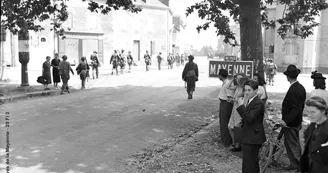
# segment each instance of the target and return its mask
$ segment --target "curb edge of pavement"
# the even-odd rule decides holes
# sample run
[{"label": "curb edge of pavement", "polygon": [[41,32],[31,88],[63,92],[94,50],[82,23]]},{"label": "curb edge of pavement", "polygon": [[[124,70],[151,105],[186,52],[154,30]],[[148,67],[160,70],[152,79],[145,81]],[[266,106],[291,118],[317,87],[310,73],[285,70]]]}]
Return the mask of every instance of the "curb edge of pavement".
[{"label": "curb edge of pavement", "polygon": [[3,103],[24,99],[35,97],[46,96],[52,95],[57,92],[55,91],[39,91],[35,92],[31,92],[23,94],[11,96],[1,96],[0,98],[0,102],[5,102]]},{"label": "curb edge of pavement", "polygon": [[192,135],[188,138],[182,142],[178,144],[175,147],[174,145],[174,149],[178,149],[186,145],[194,140],[199,138],[203,136],[208,134],[209,133],[209,129],[210,129],[215,126],[219,125],[219,121],[220,119],[218,118],[212,122]]}]

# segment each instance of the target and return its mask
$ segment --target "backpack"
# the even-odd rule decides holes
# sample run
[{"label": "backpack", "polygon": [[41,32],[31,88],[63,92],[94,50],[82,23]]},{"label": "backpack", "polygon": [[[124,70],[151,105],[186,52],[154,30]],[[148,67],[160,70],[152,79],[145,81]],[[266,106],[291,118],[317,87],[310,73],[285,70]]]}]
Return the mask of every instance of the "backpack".
[{"label": "backpack", "polygon": [[186,75],[186,77],[196,77],[195,67],[195,63],[194,66],[194,68],[193,69],[188,71]]}]

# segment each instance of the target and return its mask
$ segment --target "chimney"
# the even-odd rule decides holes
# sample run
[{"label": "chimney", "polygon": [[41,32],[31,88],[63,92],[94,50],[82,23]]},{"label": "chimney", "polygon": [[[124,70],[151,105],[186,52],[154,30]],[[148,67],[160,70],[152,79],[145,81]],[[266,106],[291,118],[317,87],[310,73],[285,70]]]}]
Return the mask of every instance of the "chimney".
[{"label": "chimney", "polygon": [[169,0],[158,0],[161,2],[165,5],[169,7]]}]

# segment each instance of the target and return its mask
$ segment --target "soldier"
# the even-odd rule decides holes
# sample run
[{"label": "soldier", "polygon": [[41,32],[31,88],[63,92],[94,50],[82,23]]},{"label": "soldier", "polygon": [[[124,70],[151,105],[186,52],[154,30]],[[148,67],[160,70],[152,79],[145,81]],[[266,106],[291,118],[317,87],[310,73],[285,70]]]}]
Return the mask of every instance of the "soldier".
[{"label": "soldier", "polygon": [[183,80],[187,83],[187,87],[188,99],[192,99],[193,93],[195,90],[195,84],[197,80],[198,82],[198,68],[197,64],[193,62],[194,58],[192,55],[189,55],[188,57],[189,61],[185,66],[182,75],[182,80]]},{"label": "soldier", "polygon": [[67,89],[67,92],[70,93],[68,85],[68,81],[70,78],[70,72],[69,74],[70,70],[74,76],[74,72],[73,69],[72,69],[70,64],[67,60],[67,56],[65,55],[63,55],[62,59],[64,60],[59,63],[59,73],[63,82],[62,88],[61,89],[61,93],[60,93],[61,95],[64,94],[64,90]]},{"label": "soldier", "polygon": [[95,78],[94,73],[96,70],[96,78],[98,78],[99,72],[98,67],[100,67],[100,64],[97,57],[97,53],[95,50],[91,56],[90,54],[90,58],[92,67],[92,74],[94,80]]},{"label": "soldier", "polygon": [[161,62],[162,60],[161,53],[160,51],[157,57],[158,65],[158,69],[161,70]]},{"label": "soldier", "polygon": [[272,85],[273,86],[274,81],[274,77],[276,73],[277,67],[275,63],[274,64],[272,59],[268,59],[268,63],[266,65],[266,70],[267,78],[269,85]]},{"label": "soldier", "polygon": [[133,58],[131,54],[131,50],[130,52],[129,50],[127,58],[127,62],[129,66],[129,74],[131,71],[131,67],[133,64]]},{"label": "soldier", "polygon": [[171,60],[172,62],[171,58],[171,54],[170,52],[167,58],[168,68],[169,70],[171,67]]},{"label": "soldier", "polygon": [[144,56],[145,61],[146,65],[146,71],[149,71],[149,67],[151,64],[151,58],[147,50],[146,53]]},{"label": "soldier", "polygon": [[120,66],[121,74],[123,74],[123,71],[125,67],[126,63],[124,52],[124,50],[121,50],[121,55],[120,53],[119,58]]},{"label": "soldier", "polygon": [[111,56],[110,63],[111,64],[113,65],[112,69],[112,73],[111,73],[113,76],[114,72],[114,68],[116,71],[116,75],[118,75],[118,70],[117,66],[119,65],[119,58],[117,52],[117,50],[114,50],[114,54]]}]

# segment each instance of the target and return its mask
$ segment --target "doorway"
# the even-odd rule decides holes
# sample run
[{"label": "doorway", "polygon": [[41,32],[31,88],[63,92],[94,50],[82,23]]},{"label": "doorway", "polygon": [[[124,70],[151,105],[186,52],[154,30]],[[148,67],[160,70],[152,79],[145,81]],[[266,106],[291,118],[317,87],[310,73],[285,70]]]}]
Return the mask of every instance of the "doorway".
[{"label": "doorway", "polygon": [[140,60],[140,41],[138,40],[134,40],[133,47],[133,57],[137,57],[139,62]]}]

